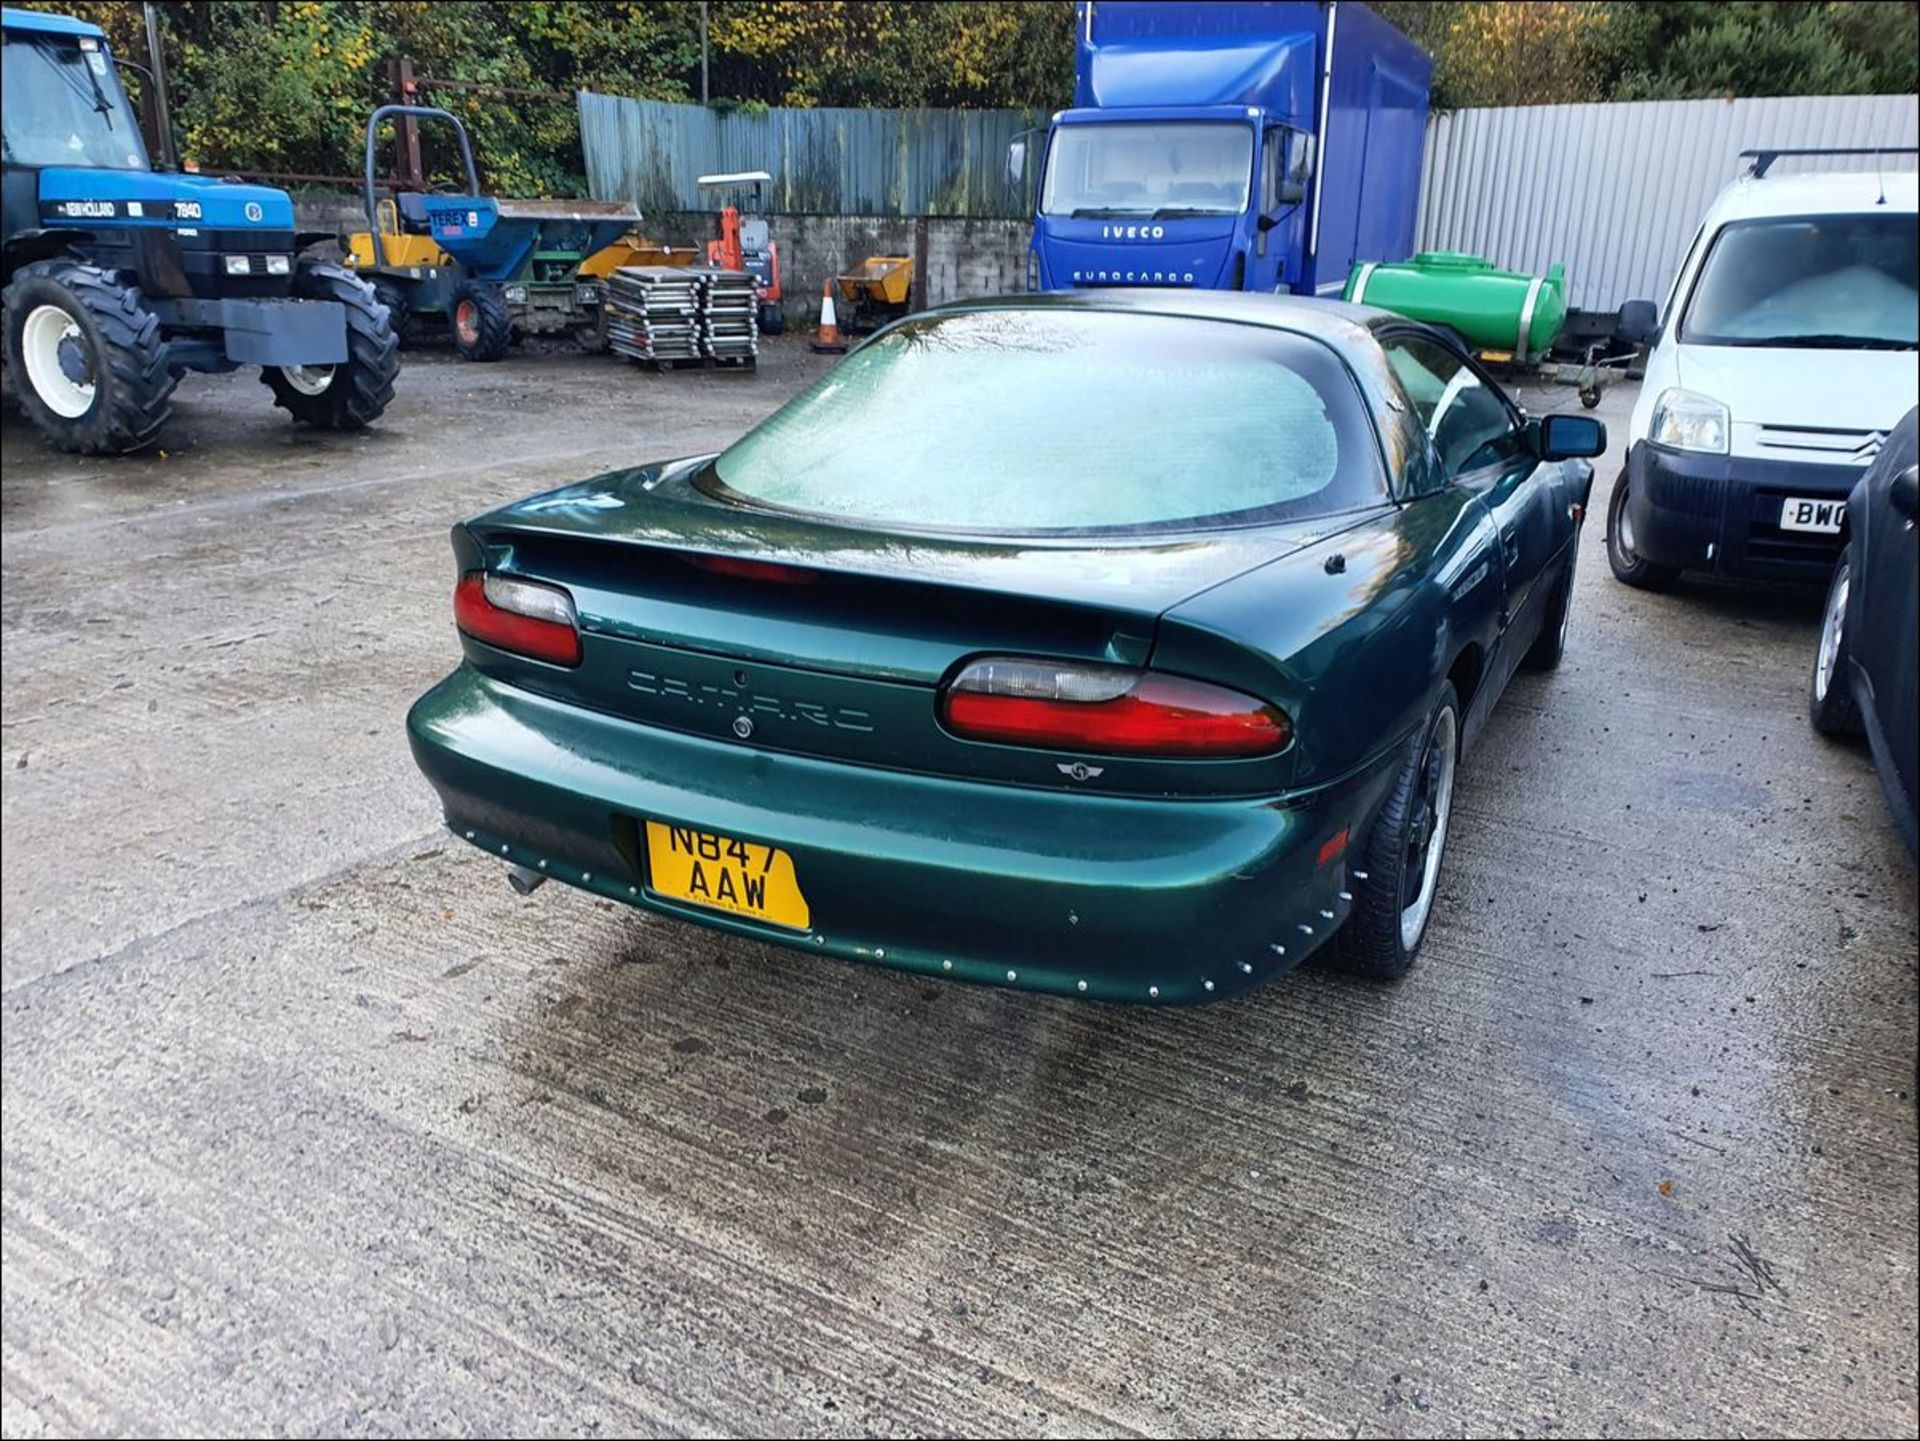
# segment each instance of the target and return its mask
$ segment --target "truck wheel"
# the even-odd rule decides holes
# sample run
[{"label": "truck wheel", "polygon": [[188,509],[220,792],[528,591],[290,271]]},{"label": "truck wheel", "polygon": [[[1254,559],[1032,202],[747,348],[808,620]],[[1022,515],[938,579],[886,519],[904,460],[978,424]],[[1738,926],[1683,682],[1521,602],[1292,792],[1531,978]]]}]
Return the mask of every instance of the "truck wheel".
[{"label": "truck wheel", "polygon": [[130,453],[151,443],[171,414],[170,400],[176,381],[158,319],[145,308],[138,288],[121,283],[114,274],[73,260],[49,260],[22,267],[4,291],[4,349],[23,411],[57,449],[80,454]]},{"label": "truck wheel", "polygon": [[486,362],[498,360],[506,355],[512,339],[512,319],[500,287],[472,282],[462,282],[454,291],[450,320],[456,347],[463,359]]},{"label": "truck wheel", "polygon": [[1348,919],[1325,951],[1335,967],[1370,979],[1397,979],[1413,966],[1435,901],[1449,825],[1460,730],[1460,704],[1451,682],[1443,684],[1425,731],[1409,752],[1354,864],[1354,903]]},{"label": "truck wheel", "polygon": [[1851,584],[1851,545],[1840,554],[1829,588],[1817,652],[1809,686],[1809,710],[1812,726],[1823,734],[1837,737],[1858,735],[1864,729],[1851,687],[1848,657],[1846,623]]},{"label": "truck wheel", "polygon": [[287,410],[294,419],[322,429],[359,430],[376,420],[390,403],[400,366],[398,341],[388,311],[369,284],[338,265],[320,263],[302,267],[294,278],[293,293],[297,298],[332,301],[346,310],[348,360],[337,365],[263,366],[261,378],[274,394],[274,404]]},{"label": "truck wheel", "polygon": [[1681,573],[1678,568],[1654,564],[1641,557],[1635,547],[1631,522],[1625,511],[1630,486],[1624,468],[1613,487],[1607,516],[1606,545],[1610,568],[1617,579],[1630,586],[1651,591],[1666,591],[1674,585]]},{"label": "truck wheel", "polygon": [[371,282],[377,299],[388,308],[390,328],[403,349],[408,341],[412,316],[412,307],[406,290],[392,279],[380,278]]}]

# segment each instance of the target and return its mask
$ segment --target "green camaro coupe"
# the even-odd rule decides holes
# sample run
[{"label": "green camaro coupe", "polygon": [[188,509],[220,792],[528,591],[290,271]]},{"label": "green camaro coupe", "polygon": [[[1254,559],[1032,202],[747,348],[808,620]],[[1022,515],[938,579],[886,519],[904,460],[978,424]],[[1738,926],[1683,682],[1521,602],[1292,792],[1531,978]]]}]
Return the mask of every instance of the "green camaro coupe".
[{"label": "green camaro coupe", "polygon": [[817,953],[940,976],[1106,1000],[1169,1004],[1220,998],[1281,973],[1320,949],[1371,977],[1404,973],[1428,927],[1448,831],[1455,770],[1517,665],[1554,666],[1565,644],[1578,534],[1604,429],[1586,416],[1527,417],[1443,334],[1381,311],[1334,303],[1228,294],[1102,290],[957,303],[893,324],[724,452],[622,470],[507,506],[454,527],[461,665],[412,708],[409,739],[455,833],[503,860],[523,893],[549,877],[647,909]]}]

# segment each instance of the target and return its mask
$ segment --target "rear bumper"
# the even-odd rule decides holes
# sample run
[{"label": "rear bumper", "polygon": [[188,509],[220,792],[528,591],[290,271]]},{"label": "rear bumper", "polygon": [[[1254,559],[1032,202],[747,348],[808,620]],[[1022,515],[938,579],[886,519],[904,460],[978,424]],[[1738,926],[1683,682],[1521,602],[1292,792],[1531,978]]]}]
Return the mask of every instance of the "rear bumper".
[{"label": "rear bumper", "polygon": [[1785,461],[1670,451],[1641,441],[1630,450],[1628,507],[1637,552],[1651,563],[1733,578],[1825,583],[1843,545],[1843,537],[1782,530],[1779,523],[1784,498],[1846,499],[1863,473],[1855,466]]},{"label": "rear bumper", "polygon": [[[1346,857],[1319,862],[1320,847],[1344,826],[1358,837],[1389,782],[1391,758],[1350,782],[1293,803],[1257,797],[1193,802],[1088,795],[927,776],[752,749],[623,721],[506,686],[464,665],[417,702],[407,721],[413,756],[441,797],[450,829],[504,861],[540,867],[556,879],[637,906],[815,953],[946,977],[1108,1000],[1179,1004],[1218,999],[1290,969],[1325,941],[1346,915]],[[644,819],[694,826],[789,851],[814,927],[807,934],[682,904],[649,891]]]}]

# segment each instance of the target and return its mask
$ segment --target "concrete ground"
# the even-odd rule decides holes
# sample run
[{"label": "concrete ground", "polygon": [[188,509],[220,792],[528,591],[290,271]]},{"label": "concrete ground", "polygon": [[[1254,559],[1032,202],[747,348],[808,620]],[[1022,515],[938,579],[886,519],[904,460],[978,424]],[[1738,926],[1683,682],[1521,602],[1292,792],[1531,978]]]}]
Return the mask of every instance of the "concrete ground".
[{"label": "concrete ground", "polygon": [[608,359],[555,354],[481,367],[416,356],[385,424],[365,437],[297,435],[250,376],[186,381],[164,453],[113,462],[56,457],[10,412],[4,431],[4,1300],[0,1302],[0,1426],[7,1434],[276,1432],[1912,1434],[1916,1427],[1916,884],[1863,753],[1816,738],[1803,715],[1818,599],[1690,585],[1665,598],[1625,590],[1607,575],[1598,520],[1586,526],[1570,660],[1555,676],[1518,679],[1463,773],[1444,890],[1421,966],[1400,986],[1363,985],[1311,968],[1243,1000],[1187,1012],[1112,1009],[928,982],[778,951],[551,888],[522,902],[489,859],[448,839],[402,739],[404,707],[454,662],[447,525],[488,505],[623,462],[720,445],[822,368],[791,341],[755,377],[645,374]]}]

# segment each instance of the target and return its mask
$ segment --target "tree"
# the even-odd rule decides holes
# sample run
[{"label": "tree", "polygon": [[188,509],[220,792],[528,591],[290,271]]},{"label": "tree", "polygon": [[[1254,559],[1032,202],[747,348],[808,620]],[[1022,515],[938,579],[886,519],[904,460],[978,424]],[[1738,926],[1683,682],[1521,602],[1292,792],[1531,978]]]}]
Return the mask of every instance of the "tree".
[{"label": "tree", "polygon": [[1614,99],[1694,98],[1725,96],[1909,93],[1920,79],[1920,8],[1911,3],[1875,3],[1871,0],[1831,0],[1827,3],[1765,3],[1761,0],[1666,0],[1662,2],[1615,6],[1619,22],[1611,39],[1615,78],[1609,93]]},{"label": "tree", "polygon": [[1029,4],[994,3],[990,0],[736,0],[712,5],[711,35],[721,91],[783,105],[1055,107],[1071,98],[1073,71],[1073,10],[1068,0],[1042,0]]},{"label": "tree", "polygon": [[1568,0],[1482,0],[1460,6],[1438,41],[1436,60],[1445,73],[1447,87],[1472,105],[1536,105],[1595,101],[1605,97],[1606,33],[1614,18],[1611,5]]}]

